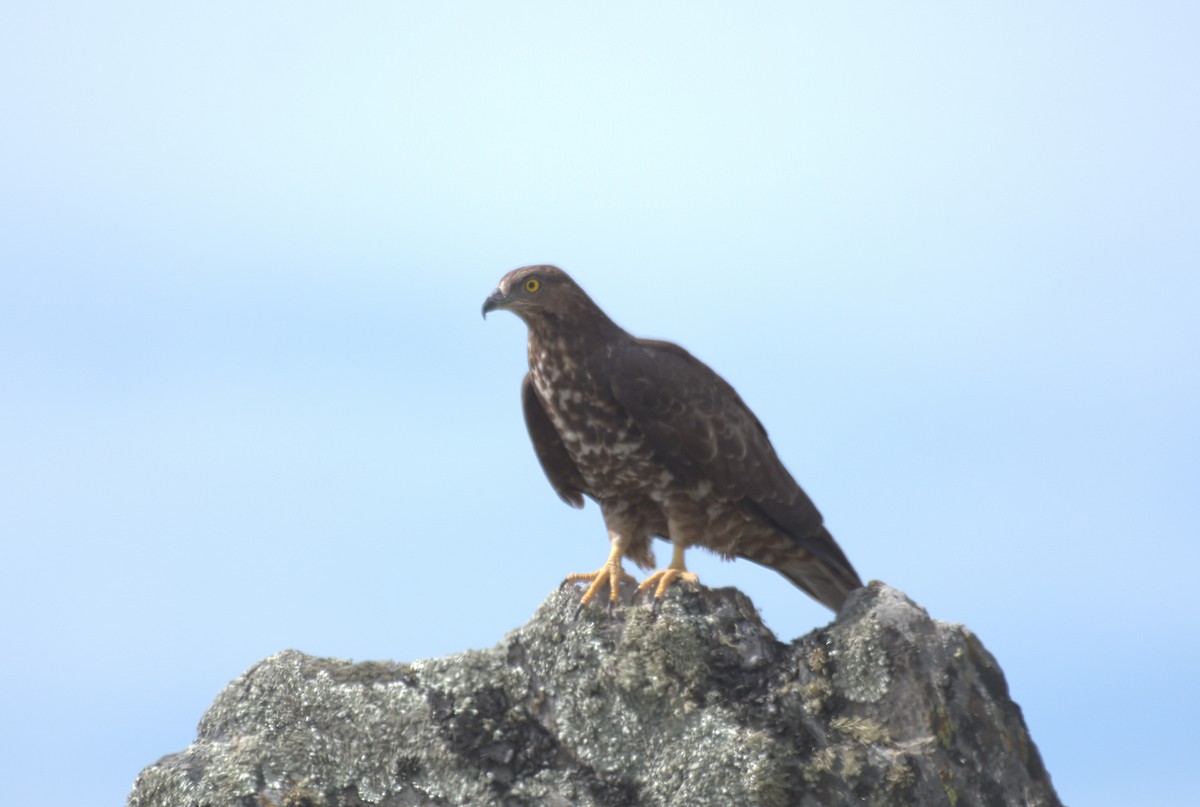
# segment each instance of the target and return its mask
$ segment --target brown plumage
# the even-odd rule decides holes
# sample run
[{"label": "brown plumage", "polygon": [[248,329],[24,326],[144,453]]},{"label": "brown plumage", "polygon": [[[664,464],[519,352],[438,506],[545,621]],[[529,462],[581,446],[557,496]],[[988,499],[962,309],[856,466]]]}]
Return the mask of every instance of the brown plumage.
[{"label": "brown plumage", "polygon": [[611,539],[611,552],[605,566],[593,573],[574,575],[567,579],[592,581],[583,601],[587,602],[606,584],[614,601],[625,575],[620,560],[627,556],[644,569],[653,567],[652,537],[669,539],[675,549],[671,565],[642,583],[642,590],[656,585],[659,597],[675,579],[696,580],[684,567],[682,550],[699,544],[727,558],[743,557],[776,570],[814,598],[837,612],[849,592],[863,584],[824,525],[821,514],[779,460],[760,422],[727,382],[681,347],[668,342],[635,338],[616,325],[564,271],[552,266],[528,266],[506,274],[484,304],[483,313],[503,308],[518,314],[528,327],[529,371],[523,380],[522,397],[526,424],[540,464],[558,495],[571,506],[582,507],[586,495],[599,504]]}]

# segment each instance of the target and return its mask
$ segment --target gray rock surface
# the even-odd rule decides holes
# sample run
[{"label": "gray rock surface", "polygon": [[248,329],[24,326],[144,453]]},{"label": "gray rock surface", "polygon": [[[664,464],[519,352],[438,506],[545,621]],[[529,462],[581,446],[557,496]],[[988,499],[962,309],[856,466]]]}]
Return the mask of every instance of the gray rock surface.
[{"label": "gray rock surface", "polygon": [[284,651],[255,665],[225,689],[202,718],[196,742],[144,769],[135,784],[128,807],[344,807],[420,805],[882,805],[1056,805],[1060,804],[998,664],[968,629],[937,621],[895,589],[876,583],[854,593],[836,622],[784,645],[765,628],[748,598],[736,590],[674,588],[657,614],[641,603],[616,609],[586,608],[576,616],[579,591],[567,588],[550,595],[530,621],[491,649],[408,663],[340,661]]}]

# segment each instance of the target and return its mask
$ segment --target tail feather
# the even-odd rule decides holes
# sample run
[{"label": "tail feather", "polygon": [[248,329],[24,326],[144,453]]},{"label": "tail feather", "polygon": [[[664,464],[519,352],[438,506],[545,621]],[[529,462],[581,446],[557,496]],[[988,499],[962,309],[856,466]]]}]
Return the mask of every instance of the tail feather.
[{"label": "tail feather", "polygon": [[799,588],[835,612],[839,612],[848,594],[864,584],[829,532],[822,526],[819,532],[811,536],[807,542],[819,544],[823,550],[819,556],[805,550],[799,549],[769,565]]}]

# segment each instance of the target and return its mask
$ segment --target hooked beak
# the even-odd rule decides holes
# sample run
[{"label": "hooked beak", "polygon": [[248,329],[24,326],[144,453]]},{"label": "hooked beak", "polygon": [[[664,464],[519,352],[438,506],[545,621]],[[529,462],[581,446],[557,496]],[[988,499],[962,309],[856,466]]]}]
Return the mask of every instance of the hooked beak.
[{"label": "hooked beak", "polygon": [[487,314],[492,311],[503,308],[507,300],[501,289],[498,286],[485,300],[482,307],[482,314],[484,319],[486,319]]}]

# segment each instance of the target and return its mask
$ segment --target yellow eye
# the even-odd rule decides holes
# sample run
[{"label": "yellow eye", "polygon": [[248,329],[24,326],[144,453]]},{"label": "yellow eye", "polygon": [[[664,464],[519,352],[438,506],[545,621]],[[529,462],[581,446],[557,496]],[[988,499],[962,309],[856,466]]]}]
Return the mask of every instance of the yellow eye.
[{"label": "yellow eye", "polygon": [[529,293],[537,292],[540,288],[541,282],[536,278],[529,278],[524,284],[524,289]]}]

